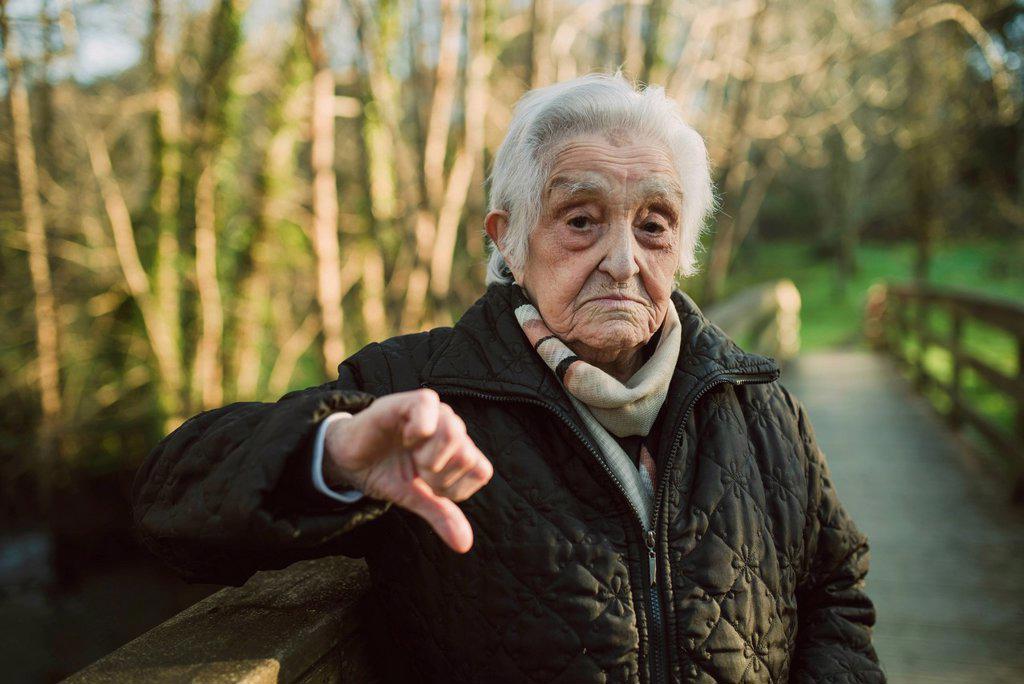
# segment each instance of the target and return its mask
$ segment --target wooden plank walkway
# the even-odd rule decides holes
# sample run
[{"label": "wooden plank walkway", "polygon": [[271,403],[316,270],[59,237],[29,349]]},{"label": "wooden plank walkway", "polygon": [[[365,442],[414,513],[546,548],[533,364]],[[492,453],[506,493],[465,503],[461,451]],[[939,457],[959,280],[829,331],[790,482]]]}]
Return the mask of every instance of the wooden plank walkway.
[{"label": "wooden plank walkway", "polygon": [[890,360],[865,351],[831,351],[804,354],[784,369],[781,380],[805,405],[832,472],[838,495],[857,525],[869,538],[872,562],[865,585],[878,610],[873,642],[891,683],[1024,683],[1024,512],[1007,505],[1007,488],[987,478],[960,440],[936,418],[929,405],[901,378]]}]

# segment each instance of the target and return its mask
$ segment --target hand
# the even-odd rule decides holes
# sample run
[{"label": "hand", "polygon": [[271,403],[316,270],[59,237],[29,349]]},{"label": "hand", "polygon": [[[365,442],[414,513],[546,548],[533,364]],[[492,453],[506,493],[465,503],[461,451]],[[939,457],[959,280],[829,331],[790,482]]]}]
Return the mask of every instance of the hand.
[{"label": "hand", "polygon": [[426,521],[449,547],[460,553],[468,552],[473,542],[472,529],[463,512],[454,502],[465,501],[490,480],[493,474],[493,466],[467,435],[465,425],[449,406],[441,402],[435,391],[424,389],[383,396],[350,419],[333,422],[327,429],[325,440],[325,480],[329,485],[354,487],[373,498],[390,501],[418,515]]}]

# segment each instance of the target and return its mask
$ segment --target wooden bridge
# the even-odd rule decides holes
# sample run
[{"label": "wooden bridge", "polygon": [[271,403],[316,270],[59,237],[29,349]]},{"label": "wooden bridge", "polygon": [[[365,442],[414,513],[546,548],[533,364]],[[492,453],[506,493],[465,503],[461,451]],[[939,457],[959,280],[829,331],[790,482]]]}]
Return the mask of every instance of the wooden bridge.
[{"label": "wooden bridge", "polygon": [[1008,504],[1010,484],[993,482],[961,438],[936,417],[933,407],[902,377],[891,359],[867,351],[835,351],[800,355],[784,372],[781,379],[806,406],[816,435],[829,463],[838,495],[857,525],[869,538],[872,559],[865,586],[878,611],[873,642],[892,684],[991,684],[1024,682],[1024,511]]},{"label": "wooden bridge", "polygon": [[[904,358],[861,349],[799,354],[785,365],[781,380],[804,403],[830,467],[838,496],[871,545],[871,563],[865,586],[878,611],[873,641],[892,684],[1024,682],[1024,507],[1010,503],[1021,494],[1019,483],[994,479],[968,445],[918,392],[922,383],[940,386],[951,396],[950,419],[976,425],[1010,459],[1017,458],[1024,443],[1024,419],[1018,437],[1002,434],[960,395],[960,369],[986,366],[962,351],[959,338],[964,316],[985,315],[1016,334],[1020,351],[1016,376],[1008,378],[987,367],[978,372],[1011,395],[1020,417],[1024,412],[1024,307],[1001,309],[990,301],[975,305],[959,296],[949,299],[903,290],[894,296],[905,305],[912,300],[949,307],[954,319],[951,335],[943,339],[925,331],[920,305],[911,317],[904,306],[890,306],[888,320],[868,320],[876,339],[889,339],[882,329],[893,329],[898,337],[916,336],[929,344],[949,344],[955,369],[946,385],[929,376],[920,358],[909,364],[914,382],[903,379]],[[71,678],[77,682],[108,681],[170,682],[177,681],[315,682],[369,681],[372,659],[357,627],[363,618],[360,597],[366,586],[365,568],[352,560],[325,559],[300,563],[287,570],[256,575],[245,587],[222,590]],[[795,354],[793,331],[800,301],[791,284],[749,293],[747,314],[733,317],[738,321],[768,321],[754,333],[761,340],[779,341],[767,350],[783,358]],[[752,307],[769,315],[750,316]]]}]

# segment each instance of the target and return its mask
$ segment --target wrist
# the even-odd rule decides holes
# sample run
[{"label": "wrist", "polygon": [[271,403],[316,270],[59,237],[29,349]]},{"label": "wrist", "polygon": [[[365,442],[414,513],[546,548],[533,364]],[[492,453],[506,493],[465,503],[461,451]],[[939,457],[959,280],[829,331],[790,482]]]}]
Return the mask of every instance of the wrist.
[{"label": "wrist", "polygon": [[324,456],[322,469],[324,481],[328,487],[339,489],[360,488],[349,472],[339,464],[349,462],[350,458],[348,454],[352,441],[348,435],[353,416],[348,416],[344,419],[334,421],[326,427]]}]

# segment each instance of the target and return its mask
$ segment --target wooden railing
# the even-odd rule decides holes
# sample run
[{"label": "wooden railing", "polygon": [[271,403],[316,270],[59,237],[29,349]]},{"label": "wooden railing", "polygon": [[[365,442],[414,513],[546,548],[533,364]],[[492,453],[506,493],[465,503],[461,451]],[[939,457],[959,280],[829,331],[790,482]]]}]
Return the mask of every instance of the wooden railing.
[{"label": "wooden railing", "polygon": [[704,310],[705,315],[748,351],[772,356],[779,361],[787,361],[798,353],[800,346],[800,321],[801,299],[798,289],[788,278],[756,285],[741,291],[716,304],[710,305]]},{"label": "wooden railing", "polygon": [[285,570],[258,572],[243,587],[224,588],[67,679],[72,684],[112,683],[167,684],[182,682],[231,682],[251,684],[365,682],[381,681],[380,658],[373,650],[367,631],[370,612],[367,569],[364,563],[336,556],[296,563]]},{"label": "wooden railing", "polygon": [[[888,351],[908,370],[917,388],[938,390],[948,398],[946,416],[954,427],[971,426],[998,451],[1009,459],[1008,465],[1015,473],[1014,501],[1024,504],[1024,304],[980,294],[921,284],[885,284],[873,287],[868,298],[866,317],[866,336],[878,348]],[[1014,340],[1015,372],[1008,374],[971,354],[964,346],[964,328],[969,322],[978,322],[1005,332]],[[978,411],[966,398],[963,389],[964,371],[970,371],[995,392],[1004,396],[1014,408],[1013,424],[1008,431]],[[928,347],[938,347],[948,353],[951,363],[950,378],[945,382],[930,371],[925,361]],[[937,311],[949,316],[949,329],[943,336],[929,327],[929,319]],[[905,341],[913,341],[914,353],[905,352]]]}]

